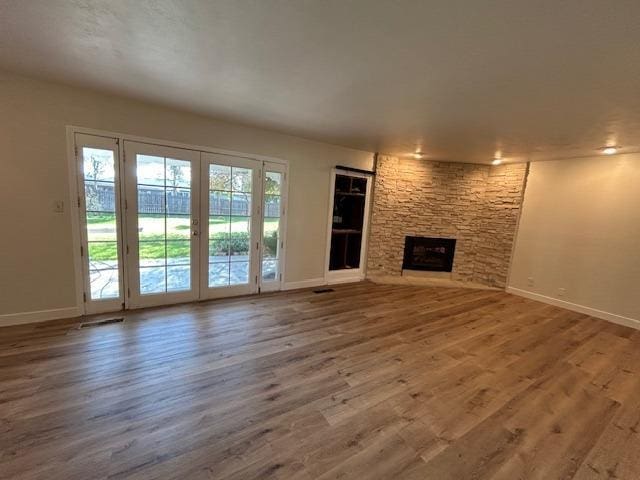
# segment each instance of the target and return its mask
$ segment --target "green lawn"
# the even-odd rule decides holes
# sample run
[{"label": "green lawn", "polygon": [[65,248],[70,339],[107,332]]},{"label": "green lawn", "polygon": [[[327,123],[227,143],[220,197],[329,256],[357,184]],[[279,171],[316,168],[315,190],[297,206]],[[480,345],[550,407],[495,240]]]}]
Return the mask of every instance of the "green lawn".
[{"label": "green lawn", "polygon": [[[188,217],[174,216],[167,218],[166,229],[166,248],[165,244],[165,226],[164,215],[142,215],[139,219],[140,259],[156,259],[169,258],[188,257],[190,253],[190,242],[191,228]],[[229,223],[229,217],[211,217],[209,223],[209,232],[210,254],[226,254],[230,247],[232,253],[242,253],[247,250],[249,241],[249,223],[247,217],[232,217]],[[87,223],[89,242],[89,256],[92,261],[108,261],[117,259],[117,245],[115,241],[115,216],[107,214],[88,214]],[[271,251],[275,250],[277,241],[275,234],[278,227],[278,219],[265,219],[266,248]]]}]

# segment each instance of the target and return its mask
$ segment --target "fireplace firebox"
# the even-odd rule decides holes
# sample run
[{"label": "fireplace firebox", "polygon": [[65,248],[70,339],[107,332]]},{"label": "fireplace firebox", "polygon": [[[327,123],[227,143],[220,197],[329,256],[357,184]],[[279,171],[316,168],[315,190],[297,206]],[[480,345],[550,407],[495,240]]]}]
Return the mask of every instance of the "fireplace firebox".
[{"label": "fireplace firebox", "polygon": [[456,239],[406,236],[403,263],[402,269],[442,272],[450,272],[452,271]]}]

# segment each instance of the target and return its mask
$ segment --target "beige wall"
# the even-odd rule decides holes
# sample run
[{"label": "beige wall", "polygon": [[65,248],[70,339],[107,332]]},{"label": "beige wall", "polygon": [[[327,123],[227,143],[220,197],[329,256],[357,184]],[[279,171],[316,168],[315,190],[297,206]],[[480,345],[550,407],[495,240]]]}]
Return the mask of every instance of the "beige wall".
[{"label": "beige wall", "polygon": [[[217,121],[204,117],[63,85],[29,79],[0,72],[0,256],[0,314],[64,308],[75,306],[74,279],[65,125],[74,125],[166,140],[276,157],[290,161],[290,182],[287,241],[288,245],[285,282],[295,282],[322,277],[324,272],[326,229],[328,214],[330,168],[337,164],[369,169],[372,165],[372,154],[271,132]],[[59,199],[65,200],[65,213],[54,213],[52,203]]]},{"label": "beige wall", "polygon": [[[509,286],[564,301],[640,321],[640,153],[616,156],[531,163],[511,271]],[[567,289],[565,295],[558,295],[561,288]],[[530,276],[533,280],[533,287],[527,282]]]}]

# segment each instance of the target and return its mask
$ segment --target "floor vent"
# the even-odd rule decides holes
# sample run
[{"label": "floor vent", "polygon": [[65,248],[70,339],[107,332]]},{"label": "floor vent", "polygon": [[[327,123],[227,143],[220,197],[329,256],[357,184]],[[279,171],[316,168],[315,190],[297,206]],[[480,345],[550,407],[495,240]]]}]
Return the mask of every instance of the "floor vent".
[{"label": "floor vent", "polygon": [[116,323],[120,323],[124,322],[124,317],[118,317],[116,318],[111,318],[98,320],[90,322],[82,323],[79,328],[83,329],[84,328],[90,328],[102,326]]},{"label": "floor vent", "polygon": [[336,291],[332,288],[322,288],[324,289],[319,289],[313,290],[313,293],[319,294],[332,292]]}]

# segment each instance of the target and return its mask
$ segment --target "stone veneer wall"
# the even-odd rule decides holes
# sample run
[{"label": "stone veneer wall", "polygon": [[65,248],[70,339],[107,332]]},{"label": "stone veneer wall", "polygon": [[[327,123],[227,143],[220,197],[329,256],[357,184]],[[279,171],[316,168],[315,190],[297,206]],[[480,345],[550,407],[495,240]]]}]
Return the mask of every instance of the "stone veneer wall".
[{"label": "stone veneer wall", "polygon": [[367,276],[401,276],[405,235],[457,238],[452,276],[454,280],[474,282],[496,287],[505,286],[523,193],[527,168],[526,164],[493,166],[400,159],[381,155],[378,159],[368,251]]}]

